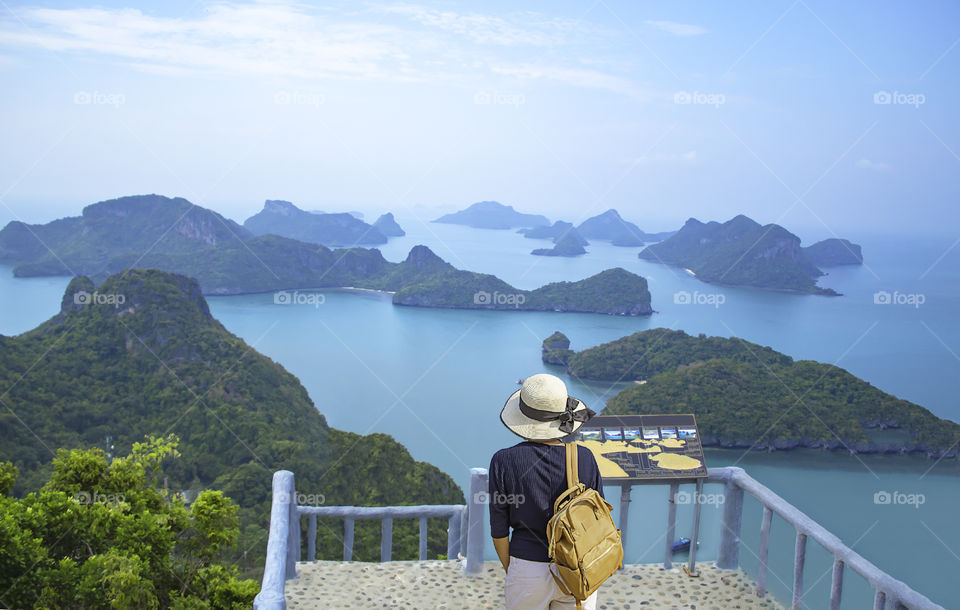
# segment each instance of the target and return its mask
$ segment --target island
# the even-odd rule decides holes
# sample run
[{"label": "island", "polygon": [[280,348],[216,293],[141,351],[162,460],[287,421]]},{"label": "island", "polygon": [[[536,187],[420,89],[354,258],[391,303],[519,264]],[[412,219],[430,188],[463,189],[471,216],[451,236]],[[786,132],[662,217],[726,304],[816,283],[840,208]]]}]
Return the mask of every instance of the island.
[{"label": "island", "polygon": [[396,221],[393,214],[388,212],[388,213],[383,214],[373,223],[373,227],[377,229],[382,234],[387,237],[395,237],[406,236],[405,232]]},{"label": "island", "polygon": [[154,268],[195,278],[204,294],[224,295],[292,290],[349,287],[391,292],[394,305],[474,309],[564,311],[618,315],[648,315],[652,313],[646,279],[622,269],[611,269],[577,282],[559,282],[531,291],[518,290],[494,276],[456,269],[423,245],[413,247],[403,263],[388,262],[379,250],[360,248],[335,249],[271,234],[256,236],[221,215],[184,200],[151,195],[110,200],[85,207],[81,217],[62,219],[41,226],[12,222],[0,231],[0,262],[13,263],[15,276],[85,275],[99,283],[109,275],[131,268]]},{"label": "island", "polygon": [[530,254],[544,256],[560,256],[569,257],[581,255],[587,252],[581,243],[582,239],[579,235],[569,231],[559,238],[553,248],[544,248],[534,249]]},{"label": "island", "polygon": [[549,220],[541,215],[520,213],[511,206],[494,201],[481,201],[473,204],[463,210],[443,216],[432,221],[438,223],[455,224],[484,229],[508,229],[520,227],[533,227],[549,225]]},{"label": "island", "polygon": [[386,236],[377,228],[356,217],[355,213],[323,213],[304,211],[287,201],[277,200],[267,200],[260,212],[244,221],[243,227],[255,236],[272,234],[299,240],[331,246],[347,246],[383,244],[387,242]]},{"label": "island", "polygon": [[558,220],[553,225],[519,229],[517,232],[523,234],[526,238],[541,239],[550,239],[556,244],[561,238],[567,235],[573,235],[581,246],[589,245],[589,243],[572,224],[564,221]]},{"label": "island", "polygon": [[659,243],[648,246],[637,255],[644,260],[688,269],[697,279],[708,283],[759,288],[800,293],[834,296],[840,295],[832,289],[818,286],[815,279],[825,274],[808,259],[800,245],[800,238],[776,224],[762,225],[743,215],[739,215],[724,223],[715,222],[703,223],[691,217],[676,234]]},{"label": "island", "polygon": [[566,366],[570,358],[575,352],[569,349],[570,345],[569,339],[561,331],[556,331],[542,342],[542,361],[547,364]]},{"label": "island", "polygon": [[[165,470],[170,490],[183,490],[188,496],[205,489],[219,489],[240,507],[240,551],[247,550],[244,567],[263,565],[270,508],[270,480],[275,470],[288,469],[296,473],[298,492],[321,495],[327,505],[463,504],[465,497],[452,478],[430,464],[415,461],[403,446],[386,434],[361,435],[331,428],[297,378],[227,330],[212,315],[195,279],[154,270],[135,270],[112,276],[98,286],[86,277],[73,278],[64,292],[59,313],[35,329],[14,337],[0,336],[0,378],[10,390],[4,397],[5,410],[0,417],[0,454],[19,469],[14,495],[36,491],[49,475],[53,456],[49,448],[97,448],[109,437],[116,455],[128,455],[132,445],[149,434],[161,438],[174,431],[180,439],[180,457]],[[379,523],[357,524],[355,560],[379,561]],[[410,520],[394,523],[394,558],[417,558],[417,523]],[[342,549],[332,526],[323,526],[317,548],[324,559],[340,560]],[[446,523],[430,523],[427,537],[431,558],[446,551]]]},{"label": "island", "polygon": [[565,337],[558,333],[543,343],[543,362],[564,365],[573,378],[635,383],[608,400],[603,415],[695,413],[703,445],[773,451],[797,448],[814,448],[860,453],[922,453],[933,459],[957,457],[960,434],[959,423],[937,417],[925,408],[882,391],[838,366],[807,360],[794,361],[790,356],[736,337],[690,336],[683,332],[656,327],[578,352],[571,352]]},{"label": "island", "polygon": [[622,218],[616,209],[610,209],[602,213],[583,221],[577,228],[581,235],[588,239],[596,239],[609,241],[616,246],[633,247],[644,246],[645,242],[660,241],[672,235],[674,232],[652,233],[647,233],[643,231],[635,224],[627,221]]},{"label": "island", "polygon": [[839,238],[831,238],[817,242],[810,246],[803,248],[803,252],[808,260],[819,267],[828,267],[846,265],[863,265],[862,247],[847,240]]}]

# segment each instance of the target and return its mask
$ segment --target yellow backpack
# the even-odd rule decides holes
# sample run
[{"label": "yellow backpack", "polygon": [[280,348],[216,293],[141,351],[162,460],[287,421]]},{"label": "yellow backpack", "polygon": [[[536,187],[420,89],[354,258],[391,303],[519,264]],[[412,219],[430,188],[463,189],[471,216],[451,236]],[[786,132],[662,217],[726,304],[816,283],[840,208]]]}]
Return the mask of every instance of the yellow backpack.
[{"label": "yellow backpack", "polygon": [[573,596],[577,601],[577,609],[581,608],[581,603],[622,566],[623,552],[620,530],[616,528],[611,514],[612,508],[597,491],[580,483],[578,477],[577,443],[567,443],[566,448],[566,474],[568,489],[557,498],[554,505],[554,515],[548,523],[547,532],[551,562],[550,571],[562,591]]}]

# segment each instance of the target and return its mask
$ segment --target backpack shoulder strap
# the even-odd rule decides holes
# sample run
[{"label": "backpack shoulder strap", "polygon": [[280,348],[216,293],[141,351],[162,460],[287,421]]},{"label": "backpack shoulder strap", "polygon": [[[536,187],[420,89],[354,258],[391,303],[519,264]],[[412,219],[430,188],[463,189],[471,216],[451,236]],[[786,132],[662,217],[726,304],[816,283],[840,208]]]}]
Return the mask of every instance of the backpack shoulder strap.
[{"label": "backpack shoulder strap", "polygon": [[578,471],[578,446],[576,442],[566,443],[566,469],[567,485],[568,489],[575,487],[579,484]]}]

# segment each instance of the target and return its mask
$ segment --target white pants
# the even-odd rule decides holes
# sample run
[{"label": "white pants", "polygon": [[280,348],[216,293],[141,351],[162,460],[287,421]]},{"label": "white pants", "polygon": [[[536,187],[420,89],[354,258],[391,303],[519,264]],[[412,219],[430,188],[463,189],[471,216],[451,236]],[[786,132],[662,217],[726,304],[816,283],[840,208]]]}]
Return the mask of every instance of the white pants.
[{"label": "white pants", "polygon": [[[511,556],[505,580],[505,604],[507,610],[555,610],[576,608],[576,601],[573,596],[564,594],[549,572],[550,563],[530,561]],[[597,591],[582,602],[582,610],[596,610]]]}]

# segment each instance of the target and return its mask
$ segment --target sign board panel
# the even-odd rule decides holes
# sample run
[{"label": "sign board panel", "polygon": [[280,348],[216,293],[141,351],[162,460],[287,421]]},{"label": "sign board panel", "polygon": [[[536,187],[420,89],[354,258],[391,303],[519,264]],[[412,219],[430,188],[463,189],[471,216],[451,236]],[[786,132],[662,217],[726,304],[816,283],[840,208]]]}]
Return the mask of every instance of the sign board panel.
[{"label": "sign board panel", "polygon": [[596,416],[583,424],[576,434],[575,440],[590,449],[597,460],[604,481],[611,483],[656,479],[693,479],[707,476],[707,470],[700,441],[700,435],[693,414],[677,415]]}]

